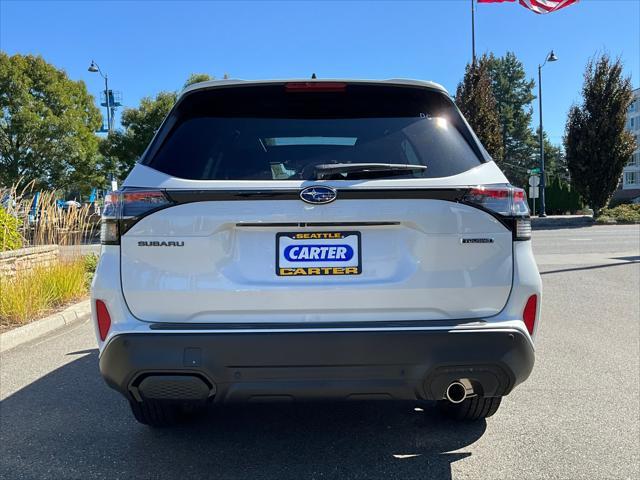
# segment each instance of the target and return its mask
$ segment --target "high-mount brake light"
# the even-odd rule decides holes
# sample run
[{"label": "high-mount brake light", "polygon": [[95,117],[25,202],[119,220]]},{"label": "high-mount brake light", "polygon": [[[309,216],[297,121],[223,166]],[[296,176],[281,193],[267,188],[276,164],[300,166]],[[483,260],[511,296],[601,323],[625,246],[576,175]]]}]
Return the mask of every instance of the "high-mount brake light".
[{"label": "high-mount brake light", "polygon": [[285,90],[288,92],[342,92],[346,90],[346,83],[340,82],[290,82],[285,84]]},{"label": "high-mount brake light", "polygon": [[101,227],[101,243],[108,245],[118,245],[122,234],[143,216],[173,203],[162,190],[125,190],[121,191],[112,192],[105,197],[105,203],[103,211]]},{"label": "high-mount brake light", "polygon": [[477,206],[492,213],[500,218],[513,232],[514,240],[530,240],[531,236],[531,227],[529,210],[524,190],[510,185],[494,185],[490,186],[480,186],[469,189],[463,198],[463,202]]}]

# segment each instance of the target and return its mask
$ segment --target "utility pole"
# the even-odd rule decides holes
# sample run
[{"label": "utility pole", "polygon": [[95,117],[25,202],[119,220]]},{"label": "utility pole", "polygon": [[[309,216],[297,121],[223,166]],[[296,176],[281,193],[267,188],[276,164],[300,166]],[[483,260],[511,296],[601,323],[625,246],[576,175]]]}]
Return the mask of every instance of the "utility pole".
[{"label": "utility pole", "polygon": [[472,66],[475,66],[476,61],[475,44],[475,19],[474,4],[474,0],[471,0],[471,19],[472,27],[471,25],[472,39]]}]

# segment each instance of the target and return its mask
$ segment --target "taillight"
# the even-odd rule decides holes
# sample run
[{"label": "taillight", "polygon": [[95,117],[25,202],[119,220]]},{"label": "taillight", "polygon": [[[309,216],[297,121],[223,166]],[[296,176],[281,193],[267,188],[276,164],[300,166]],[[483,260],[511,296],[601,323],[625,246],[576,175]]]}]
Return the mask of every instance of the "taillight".
[{"label": "taillight", "polygon": [[105,197],[105,203],[103,211],[101,227],[101,243],[109,245],[119,244],[121,236],[136,222],[144,216],[154,211],[172,204],[172,202],[163,191],[157,190],[123,190],[125,191],[112,192]]},{"label": "taillight", "polygon": [[111,326],[111,319],[109,313],[105,304],[102,300],[96,300],[95,302],[98,327],[100,338],[103,342],[107,336]]},{"label": "taillight", "polygon": [[528,299],[523,312],[523,319],[526,327],[529,333],[533,335],[535,324],[537,309],[537,295],[532,295]]},{"label": "taillight", "polygon": [[526,199],[526,195],[524,190],[510,185],[496,185],[494,186],[480,186],[469,189],[463,198],[463,202],[477,206],[488,211],[501,219],[512,231],[514,236],[514,240],[530,240],[531,236],[531,229],[529,209]]},{"label": "taillight", "polygon": [[100,236],[101,243],[107,245],[119,244],[119,229],[118,222],[120,215],[119,192],[111,192],[105,196],[104,205],[102,212]]}]

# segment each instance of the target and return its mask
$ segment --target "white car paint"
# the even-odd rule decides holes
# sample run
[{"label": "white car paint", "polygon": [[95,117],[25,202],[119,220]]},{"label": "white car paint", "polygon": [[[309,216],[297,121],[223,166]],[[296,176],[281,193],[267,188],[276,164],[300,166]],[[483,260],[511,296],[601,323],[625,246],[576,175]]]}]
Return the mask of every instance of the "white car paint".
[{"label": "white car paint", "polygon": [[[111,338],[119,334],[151,332],[151,322],[215,323],[300,322],[299,331],[316,331],[317,327],[304,328],[307,322],[333,322],[329,330],[336,329],[335,322],[478,319],[483,321],[450,327],[440,323],[418,327],[383,327],[389,329],[491,330],[497,328],[519,329],[533,341],[522,320],[523,308],[530,295],[541,295],[541,283],[529,241],[513,242],[512,233],[491,215],[468,205],[432,199],[361,200],[338,201],[325,205],[310,205],[298,200],[241,202],[197,202],[172,206],[142,218],[121,239],[121,245],[104,245],[92,288],[92,300],[101,299],[107,305],[112,323],[106,340],[98,340],[101,353]],[[347,277],[286,278],[275,275],[275,235],[292,229],[267,225],[282,222],[341,222],[354,220],[398,223],[394,225],[349,227],[362,233],[362,275]],[[359,181],[235,180],[190,180],[170,176],[138,163],[122,186],[178,190],[289,190],[321,185],[358,190],[376,189],[459,188],[509,183],[492,160],[457,175],[441,178],[387,179]],[[138,241],[184,241],[181,248],[141,248]],[[184,93],[201,88],[216,88],[238,83],[221,81],[189,87]],[[492,243],[462,243],[463,238],[492,238]],[[436,83],[391,81],[440,88]],[[333,231],[338,228],[320,227],[313,231]],[[264,224],[247,228],[241,223]],[[364,330],[377,330],[369,322]],[[346,330],[359,331],[359,327],[351,326]]]}]

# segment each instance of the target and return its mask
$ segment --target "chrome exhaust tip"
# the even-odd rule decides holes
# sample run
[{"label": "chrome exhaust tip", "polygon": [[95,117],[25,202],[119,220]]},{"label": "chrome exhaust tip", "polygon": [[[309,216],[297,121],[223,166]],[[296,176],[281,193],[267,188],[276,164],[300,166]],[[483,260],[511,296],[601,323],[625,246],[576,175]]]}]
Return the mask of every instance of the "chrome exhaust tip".
[{"label": "chrome exhaust tip", "polygon": [[448,401],[454,404],[458,404],[463,402],[467,398],[468,394],[467,388],[462,382],[458,381],[454,381],[447,387],[445,395]]}]

